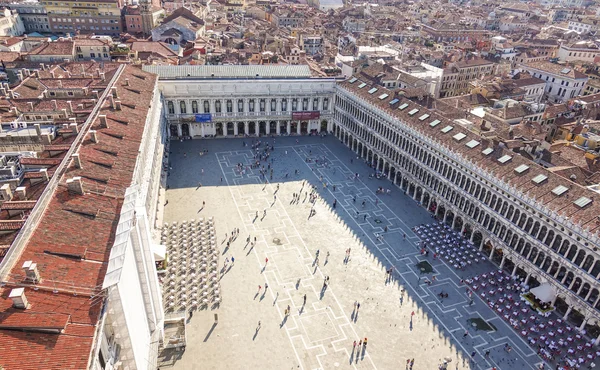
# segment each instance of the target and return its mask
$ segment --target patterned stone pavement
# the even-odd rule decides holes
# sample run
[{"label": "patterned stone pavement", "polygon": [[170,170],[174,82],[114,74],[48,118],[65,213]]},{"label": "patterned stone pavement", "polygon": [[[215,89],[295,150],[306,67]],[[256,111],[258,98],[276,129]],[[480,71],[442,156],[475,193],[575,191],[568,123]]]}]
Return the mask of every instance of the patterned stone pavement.
[{"label": "patterned stone pavement", "polygon": [[[451,369],[468,368],[531,369],[540,363],[538,356],[492,311],[477,297],[471,306],[459,279],[493,269],[488,262],[457,272],[439,260],[422,256],[416,245],[418,238],[410,229],[416,225],[434,222],[426,211],[385,179],[369,179],[372,170],[333,137],[276,138],[273,159],[273,179],[265,183],[256,169],[239,174],[235,169],[236,163],[248,163],[252,160],[251,148],[238,139],[176,142],[171,144],[171,164],[165,222],[215,215],[218,241],[234,228],[240,228],[240,237],[228,248],[221,244],[224,257],[235,256],[235,264],[221,279],[223,302],[219,310],[196,313],[188,324],[188,348],[175,367],[185,369],[293,368],[312,369],[352,368],[371,369],[395,369],[406,366],[406,359],[415,358],[415,369],[436,369],[447,357]],[[425,259],[432,264],[438,281],[425,285],[416,264]],[[480,317],[496,327],[494,332],[476,331],[466,320]],[[316,215],[308,218],[311,207],[304,194],[309,186],[316,186],[319,196],[314,208]],[[359,352],[353,351],[352,342],[368,336],[368,347]],[[376,195],[377,187],[391,188],[391,195]],[[385,270],[394,266],[392,281],[386,281]],[[352,249],[350,262],[343,263],[347,247]],[[245,242],[248,235],[258,241],[253,248]],[[293,194],[302,190],[300,201],[292,203]],[[503,348],[506,342],[515,349],[509,355]],[[437,295],[442,291],[450,295],[442,302]],[[327,289],[322,289],[325,276],[331,277]],[[358,314],[354,309],[355,300],[362,304]],[[316,250],[320,251],[319,266],[315,262]],[[287,318],[284,313],[289,304],[292,313]],[[219,315],[218,324],[213,325],[215,312]],[[209,150],[199,157],[200,150]],[[470,334],[463,338],[466,329]]]}]

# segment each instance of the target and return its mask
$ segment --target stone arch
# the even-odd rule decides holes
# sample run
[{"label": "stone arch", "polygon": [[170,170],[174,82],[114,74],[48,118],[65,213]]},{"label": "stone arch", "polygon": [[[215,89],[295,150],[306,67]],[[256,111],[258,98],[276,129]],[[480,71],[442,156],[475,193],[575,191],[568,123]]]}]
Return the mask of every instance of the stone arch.
[{"label": "stone arch", "polygon": [[594,264],[594,259],[592,255],[587,255],[583,264],[582,265],[582,269],[586,270],[584,271],[589,271],[592,266],[593,262]]},{"label": "stone arch", "polygon": [[483,234],[479,230],[475,230],[473,233],[472,239],[475,247],[479,249],[483,241]]},{"label": "stone arch", "polygon": [[564,285],[567,287],[569,287],[575,278],[574,272],[568,271],[566,275],[566,277],[563,284]]},{"label": "stone arch", "polygon": [[454,212],[452,210],[448,210],[446,214],[444,222],[449,225],[453,225],[452,224],[454,217]]},{"label": "stone arch", "polygon": [[222,122],[218,122],[215,124],[216,132],[216,136],[224,136],[225,134],[225,130],[224,125]]},{"label": "stone arch", "polygon": [[464,225],[463,219],[459,216],[457,216],[454,221],[454,230],[458,231],[458,232],[462,231],[463,223]]},{"label": "stone arch", "polygon": [[594,263],[594,267],[592,268],[591,275],[595,277],[598,277],[600,274],[600,260],[596,260]]},{"label": "stone arch", "polygon": [[571,261],[573,261],[578,251],[578,250],[577,246],[573,245],[572,246],[567,255],[566,254],[566,258],[570,260]]},{"label": "stone arch", "polygon": [[585,282],[584,282],[578,294],[581,298],[585,299],[590,291],[591,287],[589,283]]},{"label": "stone arch", "polygon": [[582,249],[583,250],[579,250],[579,253],[578,251],[577,255],[574,260],[574,263],[579,266],[582,264],[586,256],[586,254],[584,250]]},{"label": "stone arch", "polygon": [[489,257],[490,256],[493,249],[494,249],[494,246],[491,241],[492,240],[486,239],[484,243],[483,242],[482,252],[485,255]]}]

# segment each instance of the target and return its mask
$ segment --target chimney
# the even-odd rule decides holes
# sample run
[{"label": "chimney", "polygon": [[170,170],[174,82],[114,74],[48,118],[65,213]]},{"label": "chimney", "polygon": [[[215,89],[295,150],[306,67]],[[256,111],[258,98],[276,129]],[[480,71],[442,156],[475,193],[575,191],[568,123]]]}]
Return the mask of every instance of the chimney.
[{"label": "chimney", "polygon": [[29,101],[31,102],[28,102],[29,111],[31,112],[35,111],[34,110],[33,102]]},{"label": "chimney", "polygon": [[30,77],[30,70],[28,69],[23,69],[23,71],[24,75],[28,77],[29,75]]},{"label": "chimney", "polygon": [[18,71],[17,74],[18,79],[19,81],[23,81],[24,78],[23,73],[22,71]]},{"label": "chimney", "polygon": [[117,90],[117,87],[113,86],[111,89],[111,92],[113,97],[118,99],[119,98]]},{"label": "chimney", "polygon": [[54,110],[57,111],[58,111],[57,100],[53,100],[50,102],[52,102]]},{"label": "chimney", "polygon": [[65,108],[61,109],[61,110],[65,118],[68,118],[69,116],[68,112],[66,108]]},{"label": "chimney", "polygon": [[48,169],[43,168],[42,170],[41,168],[39,172],[42,174],[44,181],[49,181],[49,176],[47,170]]},{"label": "chimney", "polygon": [[114,109],[115,107],[115,105],[113,95],[109,95],[109,100],[111,109]]},{"label": "chimney", "polygon": [[129,86],[129,78],[125,78],[125,86]]},{"label": "chimney", "polygon": [[28,305],[27,299],[25,295],[24,288],[15,288],[10,291],[9,298],[12,299],[13,303],[13,307],[16,308],[27,309]]},{"label": "chimney", "polygon": [[37,136],[40,137],[42,133],[41,130],[41,125],[39,123],[35,123],[37,124],[34,124],[34,126],[36,133]]},{"label": "chimney", "polygon": [[[77,134],[78,132],[78,128],[77,123],[70,123],[69,126],[71,130],[74,134]],[[69,121],[71,122],[75,121],[75,118],[70,118]]]},{"label": "chimney", "polygon": [[100,123],[101,127],[104,128],[109,128],[107,121],[107,116],[105,115],[99,115]]},{"label": "chimney", "polygon": [[61,79],[58,80],[59,88],[63,88],[63,84]]},{"label": "chimney", "polygon": [[83,94],[87,96],[89,93],[89,89],[88,87],[84,87],[83,90]]},{"label": "chimney", "polygon": [[42,70],[45,70],[45,64],[43,63],[40,64]]},{"label": "chimney", "polygon": [[92,142],[97,143],[99,142],[96,130],[89,130],[89,132],[91,139]]},{"label": "chimney", "polygon": [[8,94],[10,99],[14,99],[15,98],[14,93],[10,88],[8,91]]},{"label": "chimney", "polygon": [[37,264],[32,261],[25,261],[22,267],[26,275],[26,279],[27,281],[35,284],[41,281],[39,272],[37,268]]},{"label": "chimney", "polygon": [[26,200],[26,187],[22,186],[15,188],[15,192],[20,200]]},{"label": "chimney", "polygon": [[6,89],[4,88],[0,88],[0,96],[6,96]]},{"label": "chimney", "polygon": [[9,184],[5,184],[0,187],[0,198],[5,201],[9,201],[13,199],[13,197],[12,190]]},{"label": "chimney", "polygon": [[35,77],[39,79],[40,78],[39,71],[40,70],[35,70],[34,73]]},{"label": "chimney", "polygon": [[73,161],[75,165],[76,168],[80,169],[82,168],[81,163],[80,157],[78,153],[76,153],[72,155]]},{"label": "chimney", "polygon": [[73,113],[73,108],[72,101],[67,101],[68,107],[68,113]]},{"label": "chimney", "polygon": [[115,103],[115,109],[117,110],[121,110],[121,102],[120,100],[116,100]]},{"label": "chimney", "polygon": [[85,74],[85,68],[83,64],[80,64],[81,69],[81,73],[84,74]]},{"label": "chimney", "polygon": [[51,78],[53,78],[54,80],[55,76],[55,72],[53,71],[51,71],[50,74],[51,74]]},{"label": "chimney", "polygon": [[105,81],[105,73],[103,72],[101,72],[100,75],[101,80],[104,81]]},{"label": "chimney", "polygon": [[99,94],[98,90],[95,90],[91,92],[94,94],[94,95],[96,99],[99,99]]},{"label": "chimney", "polygon": [[66,183],[69,191],[72,192],[82,195],[84,195],[83,184],[81,180],[81,177],[77,176],[70,179],[67,179]]}]

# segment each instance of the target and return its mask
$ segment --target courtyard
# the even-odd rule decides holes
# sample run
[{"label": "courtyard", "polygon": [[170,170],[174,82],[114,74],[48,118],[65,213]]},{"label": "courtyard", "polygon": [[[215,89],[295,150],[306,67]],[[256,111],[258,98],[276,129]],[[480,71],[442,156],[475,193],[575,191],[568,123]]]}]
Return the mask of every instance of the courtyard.
[{"label": "courtyard", "polygon": [[[373,170],[333,136],[259,138],[275,147],[268,160],[260,163],[267,169],[266,183],[256,167],[239,172],[237,164],[249,165],[253,159],[252,145],[258,138],[175,141],[170,144],[170,166],[163,219],[167,223],[213,217],[219,251],[219,272],[226,259],[236,258],[220,276],[221,301],[218,307],[194,312],[187,322],[187,347],[185,352],[162,363],[177,369],[332,369],[336,368],[385,369],[407,368],[407,360],[414,359],[414,369],[436,369],[446,362],[449,369],[529,369],[538,367],[542,361],[520,336],[475,295],[472,304],[461,280],[494,269],[488,261],[457,271],[441,260],[420,254],[419,239],[411,228],[436,222],[427,211],[386,179],[369,178]],[[240,235],[227,247],[226,241],[237,227]],[[313,206],[308,195],[313,185],[318,198]],[[353,348],[353,342],[366,339],[369,345]],[[510,353],[504,350],[505,343],[513,347]],[[440,300],[439,293],[449,294]],[[378,188],[391,190],[378,193]],[[392,267],[391,278],[386,272]]]}]

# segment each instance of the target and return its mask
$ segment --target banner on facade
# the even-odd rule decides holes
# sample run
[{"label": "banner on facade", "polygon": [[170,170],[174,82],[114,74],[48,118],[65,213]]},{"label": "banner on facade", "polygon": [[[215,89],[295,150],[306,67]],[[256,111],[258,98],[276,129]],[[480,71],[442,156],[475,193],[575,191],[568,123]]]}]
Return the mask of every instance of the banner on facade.
[{"label": "banner on facade", "polygon": [[302,112],[292,112],[292,120],[308,120],[319,119],[320,117],[320,112],[318,111],[306,111]]},{"label": "banner on facade", "polygon": [[212,116],[209,112],[208,114],[195,114],[195,122],[211,122],[212,118]]}]

